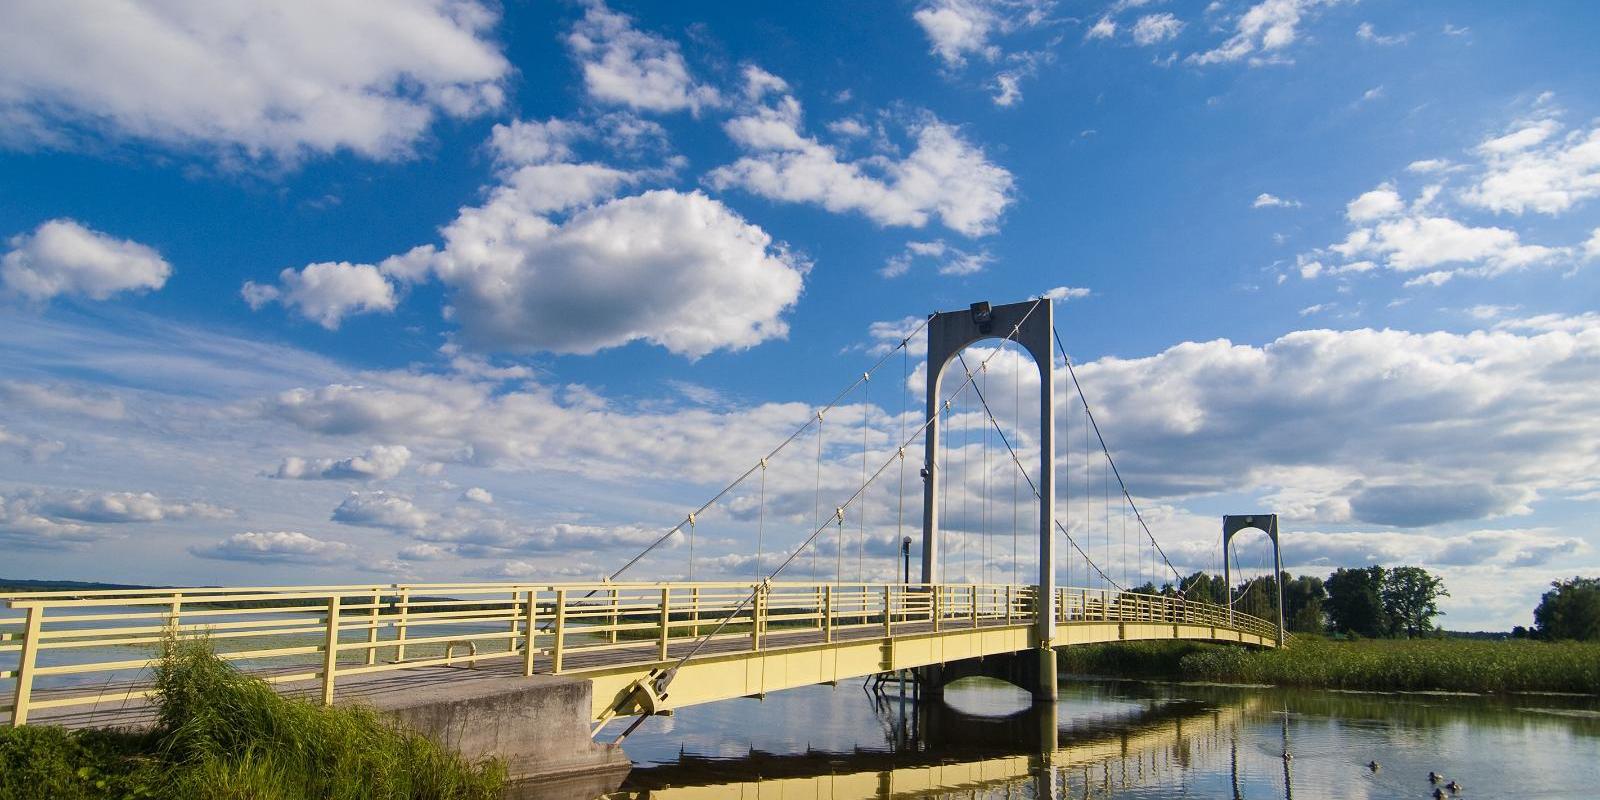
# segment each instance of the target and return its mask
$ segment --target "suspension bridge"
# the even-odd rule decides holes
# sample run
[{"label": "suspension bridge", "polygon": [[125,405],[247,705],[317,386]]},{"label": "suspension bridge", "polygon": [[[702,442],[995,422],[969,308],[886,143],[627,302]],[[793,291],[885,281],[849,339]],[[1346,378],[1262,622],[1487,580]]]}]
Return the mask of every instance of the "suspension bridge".
[{"label": "suspension bridge", "polygon": [[[296,695],[396,708],[431,694],[513,693],[548,676],[576,679],[589,689],[576,713],[594,737],[612,720],[633,718],[614,741],[620,741],[646,718],[697,704],[867,676],[914,671],[929,688],[977,667],[1021,685],[1042,702],[1056,699],[1056,648],[1107,641],[1189,639],[1272,647],[1285,644],[1280,597],[1276,621],[1234,608],[1229,541],[1246,528],[1267,533],[1279,564],[1275,515],[1228,516],[1220,542],[1230,593],[1221,605],[1183,596],[1181,571],[1169,559],[1126,485],[1056,329],[1049,299],[931,314],[798,428],[601,581],[564,583],[522,582],[157,589],[26,593],[3,596],[11,616],[0,619],[1,679],[13,687],[0,703],[13,725],[46,721],[74,725],[136,724],[150,719],[150,671],[166,636],[205,635],[220,656]],[[753,518],[756,550],[747,579],[706,581],[695,548],[704,526],[736,517]],[[860,429],[859,476],[839,490],[840,442],[827,442],[829,420],[855,413]],[[899,360],[902,412],[871,424],[868,392]],[[768,541],[793,520],[797,470],[812,471],[811,513],[787,547],[767,553]],[[630,575],[641,563],[686,556],[680,580],[637,580]],[[883,538],[891,520],[900,549],[869,575],[866,549]],[[926,344],[923,412],[910,408],[914,351]],[[988,378],[1001,357],[1011,359],[1009,390]],[[909,566],[913,527],[920,527],[920,573],[914,581]],[[1023,385],[1037,386],[1037,403],[1024,415]],[[785,491],[792,507],[781,513],[770,505]],[[1065,420],[1058,420],[1058,389],[1067,393]],[[847,576],[847,555],[854,550],[855,576]],[[1036,370],[1015,369],[1025,354]],[[786,481],[768,480],[784,464]]]}]

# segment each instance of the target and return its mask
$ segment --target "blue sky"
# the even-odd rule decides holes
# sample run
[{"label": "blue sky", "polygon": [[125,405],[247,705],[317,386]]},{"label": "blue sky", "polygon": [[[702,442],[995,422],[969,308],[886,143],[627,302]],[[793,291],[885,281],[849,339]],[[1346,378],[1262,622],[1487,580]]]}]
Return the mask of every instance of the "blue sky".
[{"label": "blue sky", "polygon": [[[1600,13],[1585,3],[1218,2],[987,0],[777,5],[415,2],[366,5],[11,4],[0,15],[0,538],[8,576],[186,583],[590,578],[655,537],[805,420],[929,311],[1055,295],[1058,325],[1136,497],[1183,568],[1214,564],[1215,515],[1260,507],[1284,514],[1288,565],[1312,573],[1369,562],[1422,563],[1447,575],[1451,627],[1520,624],[1550,579],[1599,570],[1600,384],[1600,115],[1591,86]],[[894,364],[825,424],[826,492],[817,490],[813,457],[773,467],[768,555],[800,541],[824,492],[848,494],[864,433],[876,461],[893,450],[904,396],[921,393],[920,374]],[[700,576],[753,574],[754,533],[744,488],[697,541]],[[892,569],[891,486],[860,528],[873,577]],[[995,405],[1011,408],[1021,361],[1005,351],[990,364]],[[683,575],[687,550],[679,541],[642,565],[640,577]]]}]

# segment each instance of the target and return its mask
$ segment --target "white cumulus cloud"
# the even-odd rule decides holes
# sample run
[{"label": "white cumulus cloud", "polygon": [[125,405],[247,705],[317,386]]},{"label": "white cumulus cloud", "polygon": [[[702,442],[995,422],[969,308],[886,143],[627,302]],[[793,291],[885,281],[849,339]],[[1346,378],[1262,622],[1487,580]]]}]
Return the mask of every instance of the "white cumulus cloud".
[{"label": "white cumulus cloud", "polygon": [[1471,187],[1462,193],[1463,202],[1495,212],[1519,215],[1529,211],[1549,215],[1564,213],[1600,194],[1600,124],[1567,132],[1553,117],[1520,123],[1511,133],[1482,142],[1478,149],[1485,162],[1484,172]]},{"label": "white cumulus cloud", "polygon": [[1190,55],[1187,60],[1191,63],[1201,65],[1234,62],[1246,59],[1252,64],[1272,63],[1282,58],[1282,51],[1298,39],[1298,27],[1305,16],[1318,6],[1330,4],[1338,0],[1262,0],[1239,16],[1235,23],[1235,33],[1215,49]]},{"label": "white cumulus cloud", "polygon": [[790,96],[777,103],[726,122],[725,131],[750,154],[729,165],[717,168],[708,175],[709,184],[719,189],[738,188],[777,201],[813,203],[835,212],[859,212],[880,225],[922,227],[935,216],[947,228],[970,237],[993,232],[1003,211],[1013,202],[1015,180],[1009,171],[991,162],[981,148],[969,142],[956,127],[930,117],[913,124],[909,131],[916,145],[901,159],[882,156],[849,161],[839,150],[802,133],[800,104]]},{"label": "white cumulus cloud", "polygon": [[7,137],[31,144],[71,145],[78,134],[140,139],[173,146],[203,145],[250,158],[272,157],[283,160],[347,150],[366,157],[387,159],[406,156],[439,114],[466,118],[500,106],[510,65],[487,35],[498,19],[489,5],[470,0],[396,0],[376,4],[350,0],[245,0],[223,3],[177,3],[148,0],[21,0],[0,5],[0,114],[14,123]]},{"label": "white cumulus cloud", "polygon": [[196,545],[189,548],[189,553],[202,558],[233,561],[295,563],[305,564],[326,563],[354,556],[355,548],[342,542],[319,540],[299,531],[240,532],[210,545]]},{"label": "white cumulus cloud", "polygon": [[241,295],[254,310],[275,301],[329,330],[337,330],[346,316],[365,313],[393,311],[398,301],[395,288],[374,265],[344,262],[325,262],[311,264],[299,270],[285,269],[279,274],[279,286],[258,284],[249,280],[241,287]]},{"label": "white cumulus cloud", "polygon": [[1055,4],[1052,0],[925,0],[913,13],[913,19],[923,31],[930,43],[930,52],[951,68],[963,66],[969,56],[976,56],[990,62],[1000,58],[1004,51],[993,39],[998,36],[1044,24]]},{"label": "white cumulus cloud", "polygon": [[151,247],[129,240],[123,240],[90,229],[71,219],[52,219],[41,224],[32,232],[17,235],[8,240],[9,249],[0,260],[0,287],[5,293],[35,301],[45,301],[58,296],[84,297],[103,301],[116,293],[160,289],[171,275],[172,267]]},{"label": "white cumulus cloud", "polygon": [[1141,46],[1148,46],[1161,43],[1177,37],[1185,27],[1184,23],[1168,12],[1162,12],[1141,17],[1133,25],[1132,34],[1135,43]]},{"label": "white cumulus cloud", "polygon": [[365,454],[341,459],[321,458],[310,459],[292,456],[284,459],[271,477],[292,480],[382,480],[392,478],[399,474],[412,457],[409,449],[402,445],[380,445],[370,448]]},{"label": "white cumulus cloud", "polygon": [[[514,184],[498,189],[485,206],[464,209],[444,231],[445,246],[419,248],[384,269],[433,275],[451,289],[452,318],[462,326],[462,342],[481,350],[589,353],[635,341],[646,341],[693,358],[721,349],[743,349],[788,333],[782,315],[797,301],[808,265],[720,202],[701,193],[657,190],[607,201],[578,211],[559,223],[542,215],[548,194],[526,192]],[[685,313],[690,309],[719,309],[715,314]]]},{"label": "white cumulus cloud", "polygon": [[587,92],[597,100],[645,111],[664,112],[699,109],[720,104],[720,95],[714,88],[698,84],[691,75],[677,44],[665,38],[638,30],[629,16],[609,9],[602,0],[589,0],[581,21],[576,24],[567,38],[568,45],[580,63]]},{"label": "white cumulus cloud", "polygon": [[1251,208],[1296,208],[1302,205],[1298,200],[1287,199],[1268,193],[1262,192],[1254,200]]},{"label": "white cumulus cloud", "polygon": [[882,277],[891,278],[906,274],[917,260],[931,261],[940,275],[955,276],[971,275],[982,271],[994,258],[988,251],[968,252],[952,246],[941,240],[908,242],[902,252],[890,258],[879,272]]},{"label": "white cumulus cloud", "polygon": [[409,497],[382,491],[368,492],[351,492],[334,511],[331,517],[333,521],[349,525],[409,531],[422,530],[434,520],[433,515],[417,507]]}]

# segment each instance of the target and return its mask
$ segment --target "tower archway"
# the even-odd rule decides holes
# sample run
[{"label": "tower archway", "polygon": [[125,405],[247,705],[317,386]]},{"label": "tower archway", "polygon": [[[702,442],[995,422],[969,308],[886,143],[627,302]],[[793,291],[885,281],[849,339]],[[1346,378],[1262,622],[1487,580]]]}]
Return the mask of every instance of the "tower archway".
[{"label": "tower archway", "polygon": [[1245,515],[1224,515],[1223,520],[1222,549],[1224,568],[1224,589],[1231,621],[1233,606],[1233,588],[1231,578],[1231,545],[1233,537],[1241,531],[1252,529],[1260,531],[1268,537],[1272,545],[1274,566],[1273,581],[1277,596],[1277,643],[1280,647],[1284,642],[1285,625],[1284,620],[1281,548],[1277,514],[1249,514]]},{"label": "tower archway", "polygon": [[1055,634],[1056,610],[1054,541],[1053,537],[1055,465],[1054,453],[1053,304],[1048,298],[996,306],[986,302],[974,303],[967,310],[935,313],[927,325],[928,347],[926,393],[926,411],[930,422],[925,437],[922,582],[933,584],[939,572],[940,493],[943,489],[942,466],[939,461],[942,415],[941,385],[946,367],[964,348],[989,339],[1011,340],[1030,353],[1040,377],[1039,418],[1040,424],[1038,489],[1040,497],[1036,637],[1042,674],[1034,692],[1036,700],[1055,700],[1055,659],[1049,645]]}]

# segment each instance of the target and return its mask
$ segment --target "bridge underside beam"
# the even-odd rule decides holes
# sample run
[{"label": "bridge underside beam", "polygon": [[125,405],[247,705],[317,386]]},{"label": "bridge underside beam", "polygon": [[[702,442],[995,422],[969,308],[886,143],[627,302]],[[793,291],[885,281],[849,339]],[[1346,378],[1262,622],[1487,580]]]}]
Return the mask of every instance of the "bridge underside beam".
[{"label": "bridge underside beam", "polygon": [[[680,666],[661,707],[677,708],[788,689],[976,658],[1011,654],[1036,649],[1036,627],[1025,622],[1020,624],[880,638],[866,638],[696,657]],[[1274,639],[1220,627],[1182,624],[1086,622],[1058,624],[1051,648],[1118,641],[1180,639],[1229,642],[1266,647],[1275,646]],[[596,668],[566,673],[591,680],[594,720],[643,713],[647,710],[631,698],[633,684],[676,662],[654,662]]]}]

